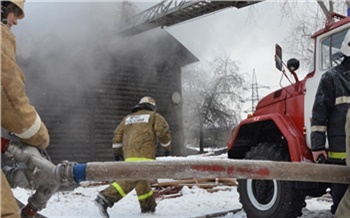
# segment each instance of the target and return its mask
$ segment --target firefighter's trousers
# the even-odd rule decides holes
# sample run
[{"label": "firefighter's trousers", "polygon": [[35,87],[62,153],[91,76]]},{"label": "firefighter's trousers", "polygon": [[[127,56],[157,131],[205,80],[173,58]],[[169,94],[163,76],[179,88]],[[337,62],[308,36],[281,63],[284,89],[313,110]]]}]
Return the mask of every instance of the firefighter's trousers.
[{"label": "firefighter's trousers", "polygon": [[[349,217],[350,211],[350,186],[345,193],[337,209],[335,216],[335,218],[345,218]],[[345,128],[346,136],[346,152],[347,158],[346,163],[347,161],[347,166],[350,167],[350,109],[347,113],[346,124]]]},{"label": "firefighter's trousers", "polygon": [[124,197],[135,188],[141,209],[142,212],[151,212],[155,210],[156,204],[153,194],[152,187],[151,189],[150,182],[147,180],[131,180],[127,181],[116,181],[112,183],[109,187],[99,193],[102,195],[109,205],[110,207],[114,206],[112,205],[117,202]]},{"label": "firefighter's trousers", "polygon": [[339,205],[336,212],[335,217],[336,218],[348,218],[350,213],[350,188],[348,188]]},{"label": "firefighter's trousers", "polygon": [[14,197],[11,189],[2,170],[1,171],[1,218],[20,218],[19,209]]}]

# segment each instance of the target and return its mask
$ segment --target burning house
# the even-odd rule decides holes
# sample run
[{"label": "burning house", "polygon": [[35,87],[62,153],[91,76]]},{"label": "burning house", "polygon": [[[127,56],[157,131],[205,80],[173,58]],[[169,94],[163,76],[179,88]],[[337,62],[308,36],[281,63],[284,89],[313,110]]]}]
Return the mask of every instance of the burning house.
[{"label": "burning house", "polygon": [[[157,102],[157,109],[168,121],[172,135],[173,155],[182,155],[183,149],[183,135],[181,89],[181,67],[199,60],[179,42],[164,30],[157,29],[129,37],[121,37],[111,34],[106,37],[109,30],[102,22],[99,26],[94,24],[98,15],[96,15],[83,25],[68,25],[62,20],[65,25],[62,30],[58,30],[60,25],[58,21],[52,25],[58,25],[43,30],[37,37],[33,35],[19,36],[18,51],[19,49],[18,61],[26,77],[27,94],[49,130],[51,141],[48,151],[54,163],[66,160],[81,162],[94,161],[108,161],[113,160],[112,151],[112,142],[113,132],[124,116],[131,112],[132,107],[137,104],[140,98],[146,95],[152,96]],[[56,3],[56,8],[61,7],[73,12],[72,3]],[[94,34],[83,32],[92,29]]]}]

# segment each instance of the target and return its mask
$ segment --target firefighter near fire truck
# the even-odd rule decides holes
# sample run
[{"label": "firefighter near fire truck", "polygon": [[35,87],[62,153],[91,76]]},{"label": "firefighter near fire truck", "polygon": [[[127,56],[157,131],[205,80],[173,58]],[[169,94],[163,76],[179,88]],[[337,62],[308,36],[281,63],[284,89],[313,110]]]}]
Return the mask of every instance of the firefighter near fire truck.
[{"label": "firefighter near fire truck", "polygon": [[[113,144],[113,152],[116,160],[121,160],[125,159],[126,162],[155,161],[157,140],[167,153],[170,151],[171,136],[168,124],[163,116],[156,112],[156,103],[154,99],[148,96],[144,96],[140,101],[132,110],[132,113],[126,116],[114,131]],[[98,207],[102,216],[105,217],[109,217],[107,210],[107,208],[112,206],[124,197],[135,188],[142,213],[155,212],[156,204],[152,189],[149,180],[145,180],[141,176],[139,180],[133,180],[125,181],[119,180],[114,182],[104,190],[100,192],[95,200],[95,203]]]},{"label": "firefighter near fire truck", "polygon": [[[11,27],[18,24],[18,20],[24,17],[24,0],[11,0],[9,1],[1,1],[1,63],[1,126],[26,144],[30,145],[28,149],[35,153],[39,154],[38,149],[45,149],[49,144],[49,138],[48,131],[34,107],[30,103],[25,91],[24,76],[19,66],[17,65],[15,57],[16,53],[16,40],[14,35],[11,31]],[[1,171],[1,217],[19,217],[19,210],[11,191],[8,181],[6,179],[11,180],[12,185],[16,185],[16,183],[29,182],[21,180],[25,178],[22,170],[6,168],[5,172]],[[21,211],[21,217],[31,217],[35,215],[37,211],[45,207],[48,199],[43,197],[45,192],[55,192],[54,188],[50,187],[41,186],[39,191],[28,199],[28,203]],[[2,154],[6,149],[5,147],[8,143],[2,141]]]},{"label": "firefighter near fire truck", "polygon": [[[338,206],[337,210],[335,214],[335,218],[347,218],[350,213],[350,188],[349,186]],[[349,109],[347,114],[346,121],[345,129],[346,135],[346,151],[347,157],[348,157],[350,157],[350,111]],[[350,159],[348,158],[347,158],[346,161],[347,166],[350,167]]]},{"label": "firefighter near fire truck", "polygon": [[[228,158],[235,159],[266,160],[280,162],[304,162],[314,163],[311,144],[311,136],[315,128],[311,124],[311,118],[319,118],[311,114],[315,100],[316,92],[323,74],[328,77],[332,68],[341,71],[342,76],[337,78],[337,84],[333,86],[337,93],[337,101],[332,102],[339,104],[335,107],[342,116],[338,131],[328,126],[332,143],[336,140],[341,141],[335,137],[344,138],[345,113],[349,107],[349,74],[343,73],[349,70],[348,58],[341,51],[342,44],[350,28],[350,17],[335,13],[331,13],[327,19],[323,28],[315,32],[311,37],[314,43],[314,47],[311,65],[303,80],[299,78],[296,72],[299,67],[299,62],[295,57],[284,63],[282,57],[282,48],[276,44],[275,51],[275,61],[276,67],[281,73],[281,79],[285,78],[289,84],[285,85],[280,84],[281,88],[267,95],[259,101],[254,112],[232,129],[231,133],[228,139]],[[284,217],[294,218],[302,215],[302,208],[306,206],[305,197],[318,197],[326,194],[331,183],[319,182],[312,183],[295,180],[295,182],[283,181],[276,179],[268,180],[246,179],[239,179],[238,191],[240,195],[240,201],[248,217],[260,218],[271,217],[275,218]],[[333,148],[332,152],[345,152],[345,140],[340,142],[343,147]],[[316,167],[323,165],[329,170],[338,165],[328,164],[312,164]],[[327,126],[326,123],[312,124]],[[311,171],[304,173],[309,174],[315,172]],[[327,92],[334,92],[329,88]],[[333,82],[331,77],[329,82]],[[337,115],[333,112],[332,116]]]},{"label": "firefighter near fire truck", "polygon": [[[323,195],[326,189],[323,183],[336,182],[350,184],[350,168],[345,166],[316,164],[312,163],[312,155],[306,142],[309,138],[309,121],[311,116],[304,114],[312,109],[305,104],[312,101],[305,96],[315,96],[311,82],[315,81],[319,82],[317,75],[323,74],[325,70],[318,67],[338,62],[332,58],[333,51],[339,50],[338,39],[342,39],[350,26],[350,18],[340,17],[340,21],[333,23],[328,21],[326,27],[314,34],[313,38],[318,49],[327,50],[323,55],[316,48],[314,59],[316,63],[304,79],[299,81],[295,73],[299,65],[296,60],[287,63],[287,67],[295,79],[295,83],[276,91],[267,96],[259,102],[253,115],[240,123],[234,136],[229,140],[229,158],[241,159],[243,158],[251,160],[173,161],[109,162],[96,162],[81,164],[64,161],[56,166],[43,157],[35,146],[45,149],[47,141],[35,137],[37,131],[46,130],[36,112],[34,118],[24,119],[31,123],[19,130],[7,129],[27,144],[2,139],[2,153],[6,153],[27,166],[31,175],[26,179],[39,188],[29,200],[31,203],[35,199],[41,199],[40,203],[46,203],[59,186],[69,186],[84,181],[136,180],[144,179],[167,178],[207,178],[226,177],[239,179],[239,189],[242,206],[249,217],[259,218],[272,217],[296,217],[300,215],[304,202],[305,196],[317,197]],[[24,77],[14,59],[15,48],[15,39],[9,29],[17,23],[7,16],[3,16],[2,33],[2,127],[5,128],[3,119],[9,118],[8,123],[14,119],[21,123],[25,120],[16,120],[19,116],[8,118],[3,111],[4,92],[5,79],[12,79],[12,77],[4,77],[5,68],[6,52],[12,52],[12,57],[7,59],[19,72],[19,77],[13,81],[21,84],[15,94],[24,92]],[[13,199],[10,187],[2,187],[2,205],[2,210],[11,204],[9,199]],[[282,66],[282,56],[281,49],[276,49],[276,67],[286,75]],[[21,17],[20,9],[14,9],[14,14],[8,10],[2,10],[2,12]],[[20,217],[14,205],[15,210],[9,210],[5,217],[14,213],[13,217]],[[2,173],[2,185],[7,184]],[[7,46],[7,41],[13,41],[12,45]],[[21,1],[12,1],[8,3],[16,4]],[[52,188],[41,190],[40,186]],[[25,96],[25,102],[29,103],[29,99]],[[124,151],[124,158],[129,158]],[[15,182],[17,177],[12,177]],[[4,200],[5,196],[10,196]]]},{"label": "firefighter near fire truck", "polygon": [[[346,153],[345,130],[346,114],[350,107],[350,31],[348,31],[342,43],[340,50],[344,57],[341,63],[323,74],[318,87],[312,112],[311,129],[311,147],[314,161],[316,162],[320,157],[324,156],[327,163],[345,165]],[[331,207],[331,214],[335,213],[339,203],[343,196],[348,186],[348,185],[333,183],[331,186],[331,195],[333,200],[333,204]],[[326,148],[326,136],[328,140],[328,148]]]}]

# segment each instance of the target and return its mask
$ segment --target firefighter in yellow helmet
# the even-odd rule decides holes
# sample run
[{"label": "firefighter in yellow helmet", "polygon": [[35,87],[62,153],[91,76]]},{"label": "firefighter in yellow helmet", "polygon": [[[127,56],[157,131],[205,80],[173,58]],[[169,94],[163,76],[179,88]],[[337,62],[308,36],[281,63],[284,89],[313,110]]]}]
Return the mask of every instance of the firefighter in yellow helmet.
[{"label": "firefighter in yellow helmet", "polygon": [[[12,26],[18,24],[18,20],[24,17],[24,0],[11,0],[9,1],[1,1],[1,86],[1,124],[2,128],[8,131],[12,134],[16,136],[22,141],[28,144],[36,147],[40,149],[45,149],[49,144],[49,137],[47,128],[42,122],[36,110],[30,103],[25,91],[25,81],[24,76],[19,66],[17,65],[15,57],[16,53],[16,40],[11,30]],[[7,181],[2,170],[1,175],[1,217],[20,217],[19,210]],[[22,214],[22,217],[31,217],[30,215],[34,216],[36,212],[26,206],[25,210],[30,213],[28,216]]]},{"label": "firefighter in yellow helmet", "polygon": [[[156,104],[154,99],[148,96],[144,96],[140,101],[132,110],[132,113],[126,116],[115,130],[114,132],[113,145],[114,155],[116,160],[121,160],[125,159],[126,162],[151,161],[155,160],[156,146],[157,140],[166,151],[165,156],[169,155],[171,138],[168,124],[163,116],[156,112]],[[107,188],[99,193],[95,201],[95,203],[98,207],[102,216],[104,217],[108,217],[107,208],[112,206],[124,197],[135,188],[141,209],[142,213],[154,212],[156,207],[155,199],[149,181],[145,180],[130,180],[128,181],[115,181]]]}]

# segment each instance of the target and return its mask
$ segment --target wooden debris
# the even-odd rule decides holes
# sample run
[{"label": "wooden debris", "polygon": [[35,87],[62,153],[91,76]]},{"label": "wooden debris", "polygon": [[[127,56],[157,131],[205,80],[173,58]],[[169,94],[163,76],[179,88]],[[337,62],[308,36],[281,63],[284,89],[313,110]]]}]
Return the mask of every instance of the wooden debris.
[{"label": "wooden debris", "polygon": [[236,180],[237,179],[225,178],[214,178],[216,179],[208,178],[203,178],[201,179],[186,179],[178,180],[163,182],[153,183],[152,186],[154,189],[154,194],[157,199],[173,198],[176,197],[182,196],[181,191],[181,189],[185,186],[191,188],[195,186],[205,189],[209,192],[211,193],[219,191],[226,191],[230,190],[230,188],[224,187],[219,187],[222,186],[237,186],[238,184]]},{"label": "wooden debris", "polygon": [[[156,180],[152,180],[151,183],[153,190],[155,198],[160,200],[169,198],[173,198],[182,196],[181,189],[185,186],[191,188],[195,186],[205,189],[211,193],[219,191],[227,191],[231,189],[227,187],[219,187],[222,186],[238,186],[236,179],[228,178],[202,178],[198,179],[192,178],[187,179],[175,180],[163,182],[159,182]],[[79,185],[82,187],[94,187],[98,186],[107,185],[111,183],[111,181],[106,181],[104,182],[84,182]]]}]

